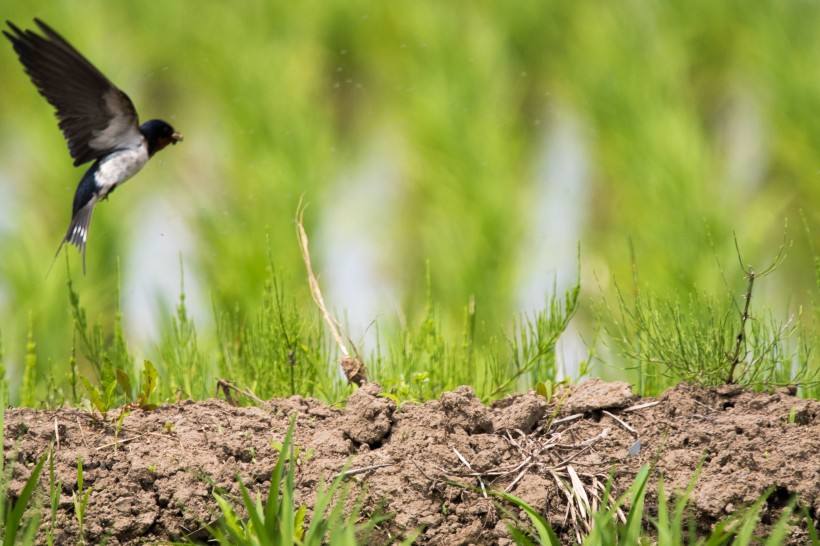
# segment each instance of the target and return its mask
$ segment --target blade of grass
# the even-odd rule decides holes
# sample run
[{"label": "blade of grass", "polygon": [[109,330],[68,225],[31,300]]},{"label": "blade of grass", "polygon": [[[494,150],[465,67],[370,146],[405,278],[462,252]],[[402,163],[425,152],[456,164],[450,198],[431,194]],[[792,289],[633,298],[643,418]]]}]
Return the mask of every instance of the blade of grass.
[{"label": "blade of grass", "polygon": [[[33,494],[43,467],[49,455],[48,452],[41,456],[39,460],[25,484],[18,498],[7,513],[5,520],[5,534],[3,546],[17,546],[21,543],[17,534],[21,527],[26,509]],[[29,529],[33,526],[35,530],[38,528],[42,513],[38,510],[32,517],[27,525]],[[28,534],[28,530],[24,528],[24,533]],[[22,544],[27,544],[24,540]]]}]

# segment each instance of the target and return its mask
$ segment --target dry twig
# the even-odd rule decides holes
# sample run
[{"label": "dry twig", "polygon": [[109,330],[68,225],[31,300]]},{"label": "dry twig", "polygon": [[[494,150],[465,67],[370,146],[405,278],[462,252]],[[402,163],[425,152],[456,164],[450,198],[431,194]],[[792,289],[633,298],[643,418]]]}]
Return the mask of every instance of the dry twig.
[{"label": "dry twig", "polygon": [[636,438],[639,436],[636,430],[625,422],[607,410],[603,410],[602,413],[608,416],[617,422],[620,426],[626,430]]},{"label": "dry twig", "polygon": [[301,253],[306,267],[310,292],[342,355],[340,363],[348,381],[360,386],[367,382],[366,371],[363,363],[352,344],[354,354],[350,355],[341,333],[342,328],[336,319],[331,316],[324,302],[317,278],[313,271],[309,252],[308,239],[303,223],[304,208],[300,199],[295,220]]},{"label": "dry twig", "polygon": [[220,390],[223,392],[227,402],[233,406],[237,405],[230,392],[233,391],[252,399],[261,405],[264,402],[259,398],[249,389],[242,389],[231,382],[223,379],[217,379],[216,396]]},{"label": "dry twig", "polygon": [[348,471],[341,472],[334,477],[335,480],[340,475],[349,476],[353,476],[358,474],[371,472],[378,469],[387,467],[396,466],[392,463],[385,463],[383,464],[378,464],[359,468],[346,470]]},{"label": "dry twig", "polygon": [[[453,446],[453,450],[461,462],[471,471],[473,471],[473,468],[463,455]],[[488,498],[485,485],[482,478],[479,475],[477,478],[483,494],[484,498]]]},{"label": "dry twig", "polygon": [[653,402],[648,402],[636,405],[622,410],[623,413],[636,411],[657,405],[660,401],[651,401]]}]

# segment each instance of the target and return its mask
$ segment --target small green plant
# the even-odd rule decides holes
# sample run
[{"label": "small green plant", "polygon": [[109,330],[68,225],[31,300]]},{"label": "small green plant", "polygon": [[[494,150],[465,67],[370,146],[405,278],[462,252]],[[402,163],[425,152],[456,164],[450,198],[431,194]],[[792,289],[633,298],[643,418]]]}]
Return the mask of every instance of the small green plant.
[{"label": "small green plant", "polygon": [[[92,365],[102,387],[97,392],[107,393],[112,384],[117,385],[114,370],[118,368],[125,370],[130,375],[133,370],[133,360],[128,351],[119,307],[117,307],[114,319],[113,335],[107,340],[102,325],[98,322],[91,326],[88,320],[86,310],[81,303],[79,292],[75,290],[69,269],[67,283],[69,297],[69,304],[74,324],[75,339],[79,337],[82,349],[87,359]],[[117,301],[119,306],[119,288],[117,288]],[[66,264],[68,271],[68,260]]]},{"label": "small green plant", "polygon": [[811,546],[820,546],[820,535],[817,529],[814,524],[813,520],[808,510],[804,506],[801,511],[803,519],[806,522],[808,534],[811,541]]},{"label": "small green plant", "polygon": [[169,396],[172,391],[179,391],[187,397],[201,398],[207,396],[212,373],[208,363],[199,347],[199,342],[195,323],[187,308],[184,278],[184,268],[181,254],[179,258],[180,278],[180,292],[175,314],[167,326],[159,350],[166,369],[167,388],[164,393]]},{"label": "small green plant", "polygon": [[508,339],[513,361],[513,371],[492,392],[493,396],[501,395],[516,387],[516,381],[525,374],[531,374],[533,380],[530,384],[551,382],[558,382],[558,369],[555,350],[558,340],[568,326],[570,321],[578,309],[580,292],[580,283],[565,292],[563,302],[555,293],[555,287],[545,309],[534,312],[531,316],[522,316],[513,327],[513,335]]},{"label": "small green plant", "polygon": [[19,496],[16,501],[12,503],[8,501],[7,477],[3,478],[5,482],[0,492],[4,496],[0,501],[0,506],[4,519],[2,533],[4,537],[3,546],[13,546],[33,544],[35,535],[38,529],[43,514],[39,507],[35,507],[33,513],[26,519],[26,512],[35,489],[44,464],[50,454],[46,453],[42,456],[34,467]]},{"label": "small green plant", "polygon": [[[648,396],[680,380],[706,386],[735,383],[758,387],[791,384],[808,385],[816,382],[818,371],[812,369],[809,358],[810,352],[801,350],[801,312],[779,322],[766,310],[752,314],[753,292],[757,281],[773,273],[784,260],[784,244],[775,259],[761,273],[743,265],[746,288],[740,306],[730,289],[724,299],[691,293],[686,304],[677,299],[666,299],[644,294],[638,287],[636,278],[631,302],[616,284],[618,307],[615,312],[605,304],[599,310],[599,321],[623,354],[634,363],[638,374],[638,391]],[[738,259],[743,264],[739,249],[737,249]]]},{"label": "small green plant", "polygon": [[88,394],[93,407],[97,409],[102,416],[103,420],[107,420],[107,413],[113,406],[117,384],[116,380],[110,382],[102,388],[98,387],[90,382],[87,378],[81,376],[80,379]]},{"label": "small green plant", "polygon": [[244,386],[261,398],[288,396],[296,394],[311,396],[319,395],[327,399],[338,400],[347,389],[328,371],[328,364],[332,359],[324,340],[321,322],[304,315],[285,290],[271,263],[259,303],[260,307],[255,316],[246,319],[237,309],[230,312],[214,310],[218,348],[218,372],[224,378],[230,378],[232,382]]},{"label": "small green plant", "polygon": [[84,534],[84,524],[87,505],[93,488],[84,489],[83,476],[83,471],[82,456],[78,457],[77,472],[77,490],[72,494],[72,498],[76,517],[79,527],[79,541],[84,544],[85,543]]},{"label": "small green plant", "polygon": [[135,399],[129,375],[123,370],[118,368],[116,371],[116,378],[117,382],[125,394],[125,398],[127,403],[145,411],[154,411],[158,406],[149,401],[152,394],[156,390],[158,382],[158,374],[153,364],[148,360],[144,360],[142,375],[142,379],[139,390]]}]

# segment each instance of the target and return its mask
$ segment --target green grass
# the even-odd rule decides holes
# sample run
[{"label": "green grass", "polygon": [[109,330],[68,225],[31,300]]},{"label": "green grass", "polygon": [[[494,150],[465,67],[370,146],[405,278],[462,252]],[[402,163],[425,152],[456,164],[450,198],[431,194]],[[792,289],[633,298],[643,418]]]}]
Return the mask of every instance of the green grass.
[{"label": "green grass", "polygon": [[[682,380],[705,386],[733,382],[759,389],[783,385],[797,385],[805,397],[817,393],[820,370],[816,358],[815,308],[797,312],[782,322],[755,297],[780,273],[773,268],[759,273],[747,273],[747,289],[739,298],[727,290],[721,296],[691,295],[685,303],[636,286],[631,296],[619,288],[614,307],[605,299],[599,309],[600,338],[611,348],[604,361],[593,344],[575,376],[569,375],[560,358],[559,343],[581,305],[581,285],[547,296],[543,309],[510,316],[509,327],[478,335],[483,326],[478,316],[479,301],[465,307],[461,331],[448,332],[431,292],[432,279],[428,277],[426,314],[396,331],[374,328],[375,346],[360,355],[370,380],[381,382],[385,394],[397,402],[429,400],[460,385],[471,385],[483,400],[489,401],[511,393],[534,388],[548,394],[555,384],[591,373],[606,375],[610,363],[626,363],[624,374],[634,374],[637,392],[652,396]],[[302,395],[337,403],[352,391],[337,367],[340,355],[316,306],[300,306],[272,265],[252,312],[237,307],[229,311],[214,305],[215,338],[200,333],[187,309],[187,296],[182,283],[175,314],[171,316],[163,339],[152,351],[156,358],[139,360],[135,348],[127,341],[118,309],[109,328],[101,321],[90,323],[85,303],[71,278],[67,282],[69,311],[74,320],[74,343],[64,357],[69,371],[55,374],[56,364],[45,375],[37,365],[35,334],[30,332],[25,379],[18,392],[22,401],[49,400],[52,407],[63,404],[89,405],[104,417],[110,409],[130,404],[145,408],[182,398],[204,399],[218,393],[217,384],[242,395],[236,399],[244,405],[262,399]]]},{"label": "green grass", "polygon": [[[300,309],[283,289],[280,278],[270,268],[255,315],[244,321],[239,311],[227,312],[215,309],[217,340],[202,341],[186,309],[183,291],[166,337],[157,348],[159,366],[146,359],[141,366],[135,365],[137,358],[127,343],[119,319],[109,331],[101,322],[89,324],[87,311],[71,279],[68,283],[68,305],[75,324],[75,342],[66,358],[73,373],[38,375],[36,366],[28,365],[27,381],[20,387],[20,397],[32,406],[41,405],[34,400],[49,400],[52,407],[63,404],[88,405],[104,417],[110,409],[130,404],[149,409],[156,404],[185,397],[203,399],[216,394],[217,378],[227,380],[239,389],[263,399],[296,395],[311,396],[335,403],[351,391],[338,370],[337,354],[329,344],[329,336],[316,308]],[[379,344],[363,357],[369,378],[383,384],[385,394],[399,402],[428,400],[464,384],[472,385],[482,398],[489,400],[540,384],[559,382],[565,375],[557,359],[557,343],[577,310],[580,290],[577,285],[560,297],[550,295],[546,308],[512,318],[509,336],[503,329],[483,340],[475,335],[476,321],[474,310],[466,309],[463,331],[455,337],[446,336],[434,303],[429,300],[427,313],[418,323],[396,333],[378,334]],[[203,343],[217,348],[212,352],[199,349]],[[240,397],[241,403],[253,403],[253,397]],[[86,362],[85,371],[75,364],[79,360]]]},{"label": "green grass", "polygon": [[79,533],[78,539],[81,544],[85,544],[84,529],[85,518],[87,510],[87,506],[90,496],[93,492],[93,488],[84,488],[83,483],[84,474],[83,469],[82,458],[79,456],[77,464],[77,490],[72,493],[72,500],[74,508],[74,512],[78,523]]},{"label": "green grass", "polygon": [[[708,386],[734,383],[758,389],[797,384],[808,395],[817,391],[820,380],[820,371],[813,350],[816,340],[815,326],[810,322],[815,313],[787,309],[787,318],[779,319],[769,308],[758,309],[757,294],[770,275],[774,275],[785,257],[782,250],[767,268],[757,272],[751,265],[745,267],[746,289],[738,296],[728,288],[719,296],[708,294],[691,294],[684,300],[680,297],[664,297],[643,289],[634,278],[631,292],[616,285],[615,307],[604,299],[599,307],[598,321],[607,338],[626,359],[635,373],[637,392],[646,395],[655,394],[682,381]],[[738,250],[739,263],[744,263]]]}]

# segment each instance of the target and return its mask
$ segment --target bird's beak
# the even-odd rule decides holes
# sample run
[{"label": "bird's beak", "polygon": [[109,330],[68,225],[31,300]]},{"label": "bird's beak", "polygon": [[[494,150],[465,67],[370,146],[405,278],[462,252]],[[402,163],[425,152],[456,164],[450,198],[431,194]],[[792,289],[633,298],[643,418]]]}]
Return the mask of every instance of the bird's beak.
[{"label": "bird's beak", "polygon": [[183,141],[183,137],[182,136],[178,131],[174,131],[171,136],[172,144],[174,144],[174,146],[177,142],[181,142]]}]

